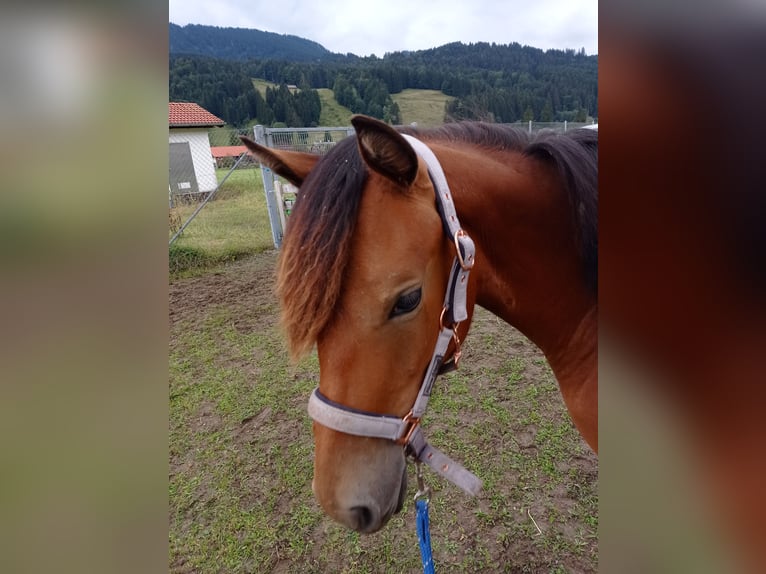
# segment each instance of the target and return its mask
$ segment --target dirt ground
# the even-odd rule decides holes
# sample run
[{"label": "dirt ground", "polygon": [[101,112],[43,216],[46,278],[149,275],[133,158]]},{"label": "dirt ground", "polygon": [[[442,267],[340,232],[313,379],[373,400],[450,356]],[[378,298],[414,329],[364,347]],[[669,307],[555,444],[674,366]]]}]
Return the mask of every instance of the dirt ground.
[{"label": "dirt ground", "polygon": [[[296,395],[285,399],[291,410],[282,412],[283,399],[272,403],[262,396],[243,395],[239,405],[217,391],[199,389],[214,372],[233,372],[249,381],[244,392],[273,393],[268,368],[287,360],[278,338],[278,311],[272,285],[277,254],[269,251],[199,277],[176,280],[169,285],[171,342],[170,572],[415,572],[419,570],[413,511],[411,504],[380,533],[370,536],[352,536],[324,516],[309,492],[311,460],[286,474],[277,456],[297,448],[310,460],[312,444],[305,406],[308,390],[319,380],[313,363],[295,370],[275,366],[295,382]],[[469,334],[460,370],[437,381],[426,428],[430,441],[485,479],[485,490],[472,500],[431,473],[427,478],[434,491],[431,531],[437,572],[596,572],[598,568],[598,461],[571,425],[551,372],[539,351],[524,336],[481,308]],[[227,454],[215,454],[216,447],[236,459],[237,480],[213,479]],[[221,518],[230,498],[244,522],[236,528]],[[257,380],[265,380],[271,390],[252,392]],[[240,543],[235,547],[221,530],[229,530]],[[203,358],[201,349],[207,344],[211,350]],[[280,419],[279,433],[270,428]]]}]

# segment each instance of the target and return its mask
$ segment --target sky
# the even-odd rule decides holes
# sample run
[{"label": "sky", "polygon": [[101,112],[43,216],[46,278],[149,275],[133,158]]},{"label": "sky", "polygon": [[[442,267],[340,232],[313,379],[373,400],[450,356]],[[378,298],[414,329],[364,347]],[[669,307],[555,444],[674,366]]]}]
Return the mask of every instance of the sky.
[{"label": "sky", "polygon": [[589,56],[598,53],[598,0],[255,0],[169,0],[169,21],[178,25],[195,24],[248,28],[297,36],[318,42],[331,52],[382,56],[387,52],[428,49],[453,42],[494,42],[500,44],[518,43],[544,49],[584,49]]}]

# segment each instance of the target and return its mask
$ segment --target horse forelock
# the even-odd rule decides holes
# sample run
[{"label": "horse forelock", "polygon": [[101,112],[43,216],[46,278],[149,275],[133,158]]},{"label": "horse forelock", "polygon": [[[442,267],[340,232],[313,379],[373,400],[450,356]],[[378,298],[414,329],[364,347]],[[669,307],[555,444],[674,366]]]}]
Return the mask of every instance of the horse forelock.
[{"label": "horse forelock", "polygon": [[298,358],[308,352],[331,320],[342,292],[344,274],[350,256],[351,240],[355,227],[361,197],[367,176],[366,168],[358,152],[355,137],[348,137],[340,142],[318,162],[301,186],[298,199],[287,226],[281,251],[277,277],[277,291],[281,306],[281,321],[292,357]]}]

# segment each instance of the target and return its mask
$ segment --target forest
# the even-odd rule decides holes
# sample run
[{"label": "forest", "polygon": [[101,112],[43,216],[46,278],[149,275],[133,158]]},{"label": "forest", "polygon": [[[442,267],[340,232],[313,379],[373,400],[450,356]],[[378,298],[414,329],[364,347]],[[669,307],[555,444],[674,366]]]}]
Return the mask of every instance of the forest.
[{"label": "forest", "polygon": [[[584,50],[544,50],[518,44],[454,43],[427,50],[387,53],[383,57],[331,54],[319,45],[306,40],[317,52],[311,62],[305,58],[306,47],[299,38],[275,36],[282,41],[286,38],[297,46],[294,53],[282,45],[279,49],[280,57],[267,56],[277,50],[269,45],[270,37],[260,37],[257,51],[252,45],[246,58],[234,58],[231,46],[237,44],[223,42],[228,29],[242,42],[242,30],[218,28],[212,38],[196,44],[197,53],[192,54],[171,36],[169,71],[169,95],[171,101],[194,101],[225,120],[231,126],[246,126],[258,123],[269,126],[310,127],[317,125],[321,109],[318,88],[332,88],[337,102],[356,113],[364,113],[395,124],[400,122],[398,107],[390,96],[408,88],[440,90],[452,98],[445,108],[444,121],[475,119],[506,123],[521,121],[583,121],[598,117],[598,56],[587,55]],[[253,78],[265,79],[279,87],[266,89],[265,98],[253,86]],[[226,48],[216,48],[216,42],[225,44]]]},{"label": "forest", "polygon": [[254,29],[234,28],[192,24],[181,26],[169,22],[169,50],[170,54],[205,55],[223,59],[244,61],[255,58],[272,59],[280,59],[292,61],[309,61],[332,60],[342,56],[332,53],[316,42],[291,35],[278,34]]}]

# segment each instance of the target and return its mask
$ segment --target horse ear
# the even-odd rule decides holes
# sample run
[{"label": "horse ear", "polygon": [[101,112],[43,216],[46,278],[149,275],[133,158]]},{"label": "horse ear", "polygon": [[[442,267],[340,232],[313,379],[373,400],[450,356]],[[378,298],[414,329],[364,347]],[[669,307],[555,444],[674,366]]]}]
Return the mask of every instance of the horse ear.
[{"label": "horse ear", "polygon": [[290,182],[299,187],[319,160],[319,156],[315,154],[271,149],[256,143],[251,139],[245,136],[240,136],[240,140],[245,144],[251,154],[262,163]]},{"label": "horse ear", "polygon": [[353,127],[355,128],[360,152],[364,160],[369,167],[387,178],[401,185],[408,186],[412,184],[417,174],[418,166],[417,155],[405,139],[389,125],[373,118],[361,115],[354,115],[351,120]]}]

